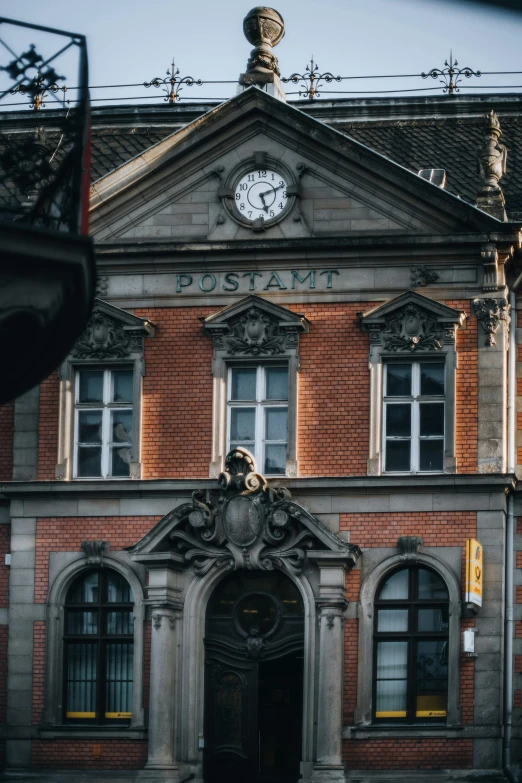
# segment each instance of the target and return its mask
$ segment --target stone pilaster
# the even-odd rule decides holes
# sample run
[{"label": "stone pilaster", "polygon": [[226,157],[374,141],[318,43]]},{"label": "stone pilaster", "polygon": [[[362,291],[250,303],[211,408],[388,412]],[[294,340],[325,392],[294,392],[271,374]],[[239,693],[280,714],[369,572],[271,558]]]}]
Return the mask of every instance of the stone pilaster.
[{"label": "stone pilaster", "polygon": [[175,706],[176,684],[176,627],[178,618],[175,609],[163,606],[152,606],[151,664],[149,730],[149,751],[147,769],[178,770],[178,765],[175,756]]},{"label": "stone pilaster", "polygon": [[320,573],[319,602],[319,678],[317,716],[317,758],[312,775],[312,781],[329,781],[344,780],[344,766],[342,760],[342,710],[344,650],[344,612],[347,604],[345,596],[345,565],[336,560],[319,561]]},{"label": "stone pilaster", "polygon": [[473,310],[479,321],[478,338],[478,473],[500,473],[506,471],[507,441],[506,403],[507,397],[507,349],[509,338],[509,305],[504,298],[482,298],[473,300]]}]

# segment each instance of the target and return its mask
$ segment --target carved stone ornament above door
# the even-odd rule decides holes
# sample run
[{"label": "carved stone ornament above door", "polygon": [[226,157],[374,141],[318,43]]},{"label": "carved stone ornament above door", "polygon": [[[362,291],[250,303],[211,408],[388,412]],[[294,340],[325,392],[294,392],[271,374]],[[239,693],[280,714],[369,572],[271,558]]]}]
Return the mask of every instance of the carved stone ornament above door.
[{"label": "carved stone ornament above door", "polygon": [[160,553],[170,549],[169,560],[178,562],[178,567],[192,567],[197,576],[202,577],[215,568],[227,570],[244,569],[272,570],[277,567],[295,575],[301,574],[307,554],[330,553],[332,558],[344,560],[349,566],[354,564],[360,552],[359,548],[343,541],[325,527],[303,507],[292,500],[289,490],[282,487],[272,488],[258,471],[254,458],[246,449],[236,448],[227,454],[224,472],[218,477],[218,491],[205,494],[197,490],[192,493],[192,500],[176,508],[165,517],[131,550],[133,559],[146,563],[159,560]]}]

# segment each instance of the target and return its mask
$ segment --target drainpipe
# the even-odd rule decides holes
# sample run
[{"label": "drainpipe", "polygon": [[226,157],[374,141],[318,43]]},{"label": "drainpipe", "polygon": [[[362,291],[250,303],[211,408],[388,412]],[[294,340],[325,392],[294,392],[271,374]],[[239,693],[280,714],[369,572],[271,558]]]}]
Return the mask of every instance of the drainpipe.
[{"label": "drainpipe", "polygon": [[512,724],[513,694],[513,631],[514,627],[513,616],[513,568],[514,546],[514,527],[513,496],[511,493],[508,497],[508,507],[506,531],[505,594],[504,675],[504,716],[503,721],[504,725],[503,740],[503,773],[511,783],[518,783],[518,777],[511,768],[511,746]]},{"label": "drainpipe", "polygon": [[[513,634],[514,630],[513,609],[513,589],[514,573],[513,569],[514,547],[514,526],[513,495],[509,494],[508,501],[506,532],[505,565],[505,612],[504,635],[504,704],[503,727],[503,773],[511,783],[518,783],[518,777],[511,768],[511,747],[512,725],[513,695]],[[515,440],[516,430],[515,411],[516,389],[516,327],[517,323],[516,304],[516,290],[522,281],[522,274],[517,277],[509,296],[511,308],[511,317],[509,341],[508,388],[508,474],[514,475],[516,463],[516,445]]]}]

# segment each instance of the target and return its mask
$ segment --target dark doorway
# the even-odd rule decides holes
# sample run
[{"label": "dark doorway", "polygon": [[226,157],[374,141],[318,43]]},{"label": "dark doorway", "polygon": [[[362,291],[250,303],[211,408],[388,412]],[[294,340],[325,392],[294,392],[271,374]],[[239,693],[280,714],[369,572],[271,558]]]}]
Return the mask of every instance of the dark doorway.
[{"label": "dark doorway", "polygon": [[206,657],[205,704],[205,783],[296,783],[299,777],[302,742],[302,713],[304,616],[302,599],[294,583],[280,571],[260,572],[238,571],[223,580],[212,597],[207,610],[205,643]]}]

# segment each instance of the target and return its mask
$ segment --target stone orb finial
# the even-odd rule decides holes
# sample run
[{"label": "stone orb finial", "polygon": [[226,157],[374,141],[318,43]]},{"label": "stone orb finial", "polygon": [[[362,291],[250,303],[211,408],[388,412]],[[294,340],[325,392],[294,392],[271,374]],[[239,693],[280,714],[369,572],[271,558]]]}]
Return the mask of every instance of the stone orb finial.
[{"label": "stone orb finial", "polygon": [[247,72],[274,72],[279,76],[278,61],[272,51],[272,47],[276,46],[284,35],[284,21],[281,15],[274,9],[260,6],[252,9],[245,17],[243,23],[244,34],[248,41],[255,47],[251,53],[247,66]]}]

